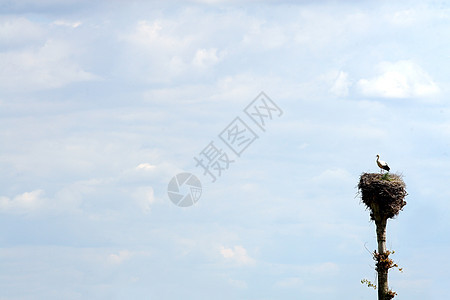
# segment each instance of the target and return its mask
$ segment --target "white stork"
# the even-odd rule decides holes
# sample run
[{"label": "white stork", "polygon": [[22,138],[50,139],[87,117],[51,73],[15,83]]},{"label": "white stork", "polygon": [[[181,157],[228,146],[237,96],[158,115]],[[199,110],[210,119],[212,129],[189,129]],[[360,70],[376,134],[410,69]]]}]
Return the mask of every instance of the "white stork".
[{"label": "white stork", "polygon": [[390,168],[386,162],[384,161],[379,160],[379,156],[380,157],[378,154],[376,155],[377,159],[376,161],[378,166],[382,169],[380,171],[381,173],[383,169],[387,171],[388,173],[390,169]]}]

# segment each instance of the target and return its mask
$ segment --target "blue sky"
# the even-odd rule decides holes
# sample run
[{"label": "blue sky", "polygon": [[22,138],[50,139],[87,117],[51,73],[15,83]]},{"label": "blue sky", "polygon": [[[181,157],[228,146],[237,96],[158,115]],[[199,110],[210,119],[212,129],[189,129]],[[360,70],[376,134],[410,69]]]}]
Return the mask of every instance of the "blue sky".
[{"label": "blue sky", "polygon": [[[449,7],[443,1],[239,1],[215,0],[181,1],[0,1],[0,266],[0,299],[374,299],[377,292],[360,284],[363,277],[375,282],[375,271],[370,252],[376,248],[375,227],[357,195],[356,185],[362,172],[378,172],[374,156],[379,153],[395,173],[402,173],[409,193],[404,211],[388,224],[388,248],[396,251],[393,257],[405,272],[390,271],[390,287],[399,293],[398,299],[444,299],[447,295],[450,241],[449,218],[450,76]],[[226,149],[218,135],[246,107],[263,90],[284,112],[269,122],[265,133],[254,127],[259,137],[213,184],[193,160],[211,140]],[[202,198],[193,207],[179,208],[168,199],[167,186],[172,177],[181,172],[195,173],[203,184]]]}]

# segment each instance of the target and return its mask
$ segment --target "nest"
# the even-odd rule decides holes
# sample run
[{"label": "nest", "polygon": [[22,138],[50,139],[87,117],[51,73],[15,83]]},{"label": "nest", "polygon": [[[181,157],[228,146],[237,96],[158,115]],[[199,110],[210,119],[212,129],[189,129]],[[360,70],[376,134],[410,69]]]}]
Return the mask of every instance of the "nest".
[{"label": "nest", "polygon": [[375,221],[383,219],[385,220],[397,216],[402,209],[406,204],[405,198],[407,194],[405,187],[406,186],[401,177],[401,175],[391,174],[384,175],[376,173],[362,173],[358,187],[361,194],[362,201],[371,212],[371,219]]}]

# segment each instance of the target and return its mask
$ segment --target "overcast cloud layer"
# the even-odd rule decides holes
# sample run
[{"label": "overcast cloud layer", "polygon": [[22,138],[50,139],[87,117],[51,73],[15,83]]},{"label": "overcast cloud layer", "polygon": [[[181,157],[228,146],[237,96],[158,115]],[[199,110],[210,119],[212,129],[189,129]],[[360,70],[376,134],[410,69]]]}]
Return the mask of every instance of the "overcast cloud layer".
[{"label": "overcast cloud layer", "polygon": [[[395,250],[394,259],[405,272],[390,271],[390,287],[399,293],[398,299],[445,299],[448,294],[450,237],[448,180],[450,173],[449,39],[450,9],[443,1],[391,2],[385,1],[142,1],[0,1],[0,299],[374,299],[377,292],[359,283],[362,278],[377,281],[371,253],[376,247],[375,228],[358,197],[356,188],[361,172],[378,172],[375,154],[388,161],[393,172],[402,173],[409,193],[404,211],[388,224],[388,248]],[[253,126],[258,138],[213,183],[193,159],[212,141],[226,150],[218,136],[237,115],[251,124],[242,110],[263,90],[284,112],[270,121],[265,132]],[[195,206],[180,209],[168,199],[167,186],[172,177],[181,172],[193,172],[203,184],[202,196]]]}]

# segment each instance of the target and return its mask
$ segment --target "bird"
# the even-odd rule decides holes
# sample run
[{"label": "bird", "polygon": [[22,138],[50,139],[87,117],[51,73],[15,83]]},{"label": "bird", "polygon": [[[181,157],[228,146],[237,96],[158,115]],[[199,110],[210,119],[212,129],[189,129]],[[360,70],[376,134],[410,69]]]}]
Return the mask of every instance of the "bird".
[{"label": "bird", "polygon": [[376,155],[377,159],[376,161],[378,166],[382,169],[380,171],[381,173],[383,169],[387,171],[388,173],[390,170],[390,168],[386,162],[384,161],[379,160],[379,156],[380,157],[378,154]]}]

